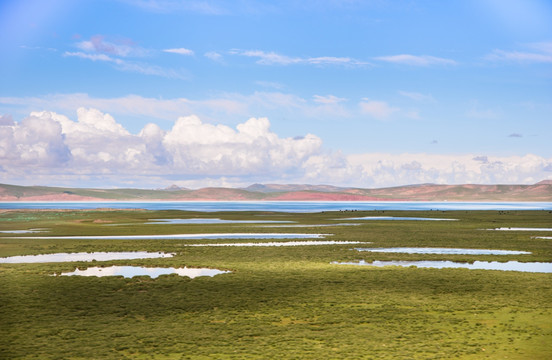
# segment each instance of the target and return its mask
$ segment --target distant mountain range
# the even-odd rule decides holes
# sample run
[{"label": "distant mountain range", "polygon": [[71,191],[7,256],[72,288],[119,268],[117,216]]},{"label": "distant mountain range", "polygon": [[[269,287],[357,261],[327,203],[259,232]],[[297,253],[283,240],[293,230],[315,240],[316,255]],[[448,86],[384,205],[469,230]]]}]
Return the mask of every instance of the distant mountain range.
[{"label": "distant mountain range", "polygon": [[183,188],[173,185],[164,189],[149,190],[145,189],[103,189],[32,186],[23,186],[0,184],[0,201],[143,201],[153,200],[166,201],[326,201],[552,201],[552,180],[546,180],[532,185],[477,185],[473,184],[453,185],[424,184],[372,189],[345,187],[339,187],[328,185],[266,184],[256,184],[243,188],[227,188],[211,187],[194,190]]}]

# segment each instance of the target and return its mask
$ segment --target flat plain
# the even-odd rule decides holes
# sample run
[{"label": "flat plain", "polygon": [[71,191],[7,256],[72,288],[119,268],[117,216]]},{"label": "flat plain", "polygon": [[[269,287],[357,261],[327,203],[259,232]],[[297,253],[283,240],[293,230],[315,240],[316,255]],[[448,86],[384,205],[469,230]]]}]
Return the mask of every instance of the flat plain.
[{"label": "flat plain", "polygon": [[[373,211],[301,213],[262,212],[211,212],[123,210],[2,211],[0,220],[0,257],[61,253],[149,251],[175,254],[161,258],[19,264],[0,264],[0,359],[209,359],[271,358],[430,359],[456,358],[463,359],[549,359],[552,352],[552,274],[505,271],[340,265],[334,262],[416,260],[552,262],[552,244],[543,231],[488,231],[497,228],[552,228],[552,213],[546,211]],[[238,243],[240,239],[81,239],[73,237],[230,233],[276,233],[330,234],[319,240],[354,241],[361,243],[310,246],[246,247],[187,246],[191,244]],[[51,276],[89,267],[108,267],[114,265],[127,266],[212,268],[231,272],[215,276],[190,278],[177,275],[122,277]],[[354,248],[421,247],[511,250],[531,253],[510,255],[416,254],[358,251]],[[152,223],[153,219],[198,219],[290,221],[289,225],[313,225],[287,228],[287,223],[279,223],[277,228],[253,222]],[[344,220],[367,216],[454,219],[458,221]],[[295,239],[261,239],[257,242],[291,241]],[[40,231],[29,234],[18,230]]]}]

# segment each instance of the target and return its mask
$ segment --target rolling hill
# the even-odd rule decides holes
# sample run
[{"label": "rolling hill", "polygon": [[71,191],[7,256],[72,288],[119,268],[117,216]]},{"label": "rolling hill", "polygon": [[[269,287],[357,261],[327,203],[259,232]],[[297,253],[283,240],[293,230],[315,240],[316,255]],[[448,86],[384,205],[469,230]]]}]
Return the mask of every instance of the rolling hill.
[{"label": "rolling hill", "polygon": [[105,189],[34,186],[24,186],[0,184],[0,201],[145,201],[149,200],[168,201],[328,201],[552,201],[552,181],[547,180],[531,185],[479,185],[473,184],[455,185],[423,184],[371,189],[340,187],[327,185],[269,184],[255,184],[245,188],[228,188],[210,187],[194,190],[182,188],[174,185],[164,189]]}]

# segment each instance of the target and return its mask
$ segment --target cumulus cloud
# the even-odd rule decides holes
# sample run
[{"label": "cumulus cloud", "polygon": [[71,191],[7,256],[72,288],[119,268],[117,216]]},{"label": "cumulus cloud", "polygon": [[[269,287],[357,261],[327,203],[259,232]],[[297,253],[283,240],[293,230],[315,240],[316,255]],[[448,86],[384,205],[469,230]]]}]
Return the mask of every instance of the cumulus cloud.
[{"label": "cumulus cloud", "polygon": [[552,163],[552,159],[547,159],[534,155],[500,157],[476,155],[457,155],[415,154],[378,154],[362,154],[348,155],[347,160],[349,165],[361,168],[359,178],[364,180],[364,186],[371,187],[424,183],[453,184],[475,183],[480,184],[531,184],[548,177],[546,170]]},{"label": "cumulus cloud", "polygon": [[62,172],[67,176],[88,176],[97,175],[125,177],[154,175],[191,177],[204,176],[277,176],[282,173],[299,174],[304,164],[310,157],[320,153],[321,139],[311,134],[296,138],[281,138],[270,130],[270,121],[265,118],[252,118],[234,128],[204,123],[196,116],[180,117],[169,131],[165,131],[155,124],[148,124],[136,135],[130,133],[111,116],[95,109],[78,108],[76,121],[54,112],[34,112],[19,123],[3,121],[0,127],[0,165],[11,177],[18,178],[29,172],[45,175],[53,175]]},{"label": "cumulus cloud", "polygon": [[235,127],[204,122],[196,115],[179,117],[170,129],[164,130],[154,123],[147,124],[138,134],[132,134],[110,115],[93,108],[78,108],[75,120],[51,111],[33,112],[19,123],[8,116],[0,117],[0,171],[3,181],[32,184],[42,181],[48,184],[65,184],[78,186],[96,179],[98,186],[129,184],[142,187],[149,183],[158,188],[173,183],[201,186],[209,185],[242,186],[252,182],[328,183],[362,187],[377,187],[421,183],[457,184],[462,183],[532,183],[549,178],[552,160],[534,155],[500,157],[477,154],[454,155],[369,153],[348,155],[322,148],[322,139],[312,134],[287,138],[283,138],[272,132],[268,118],[251,118]]}]

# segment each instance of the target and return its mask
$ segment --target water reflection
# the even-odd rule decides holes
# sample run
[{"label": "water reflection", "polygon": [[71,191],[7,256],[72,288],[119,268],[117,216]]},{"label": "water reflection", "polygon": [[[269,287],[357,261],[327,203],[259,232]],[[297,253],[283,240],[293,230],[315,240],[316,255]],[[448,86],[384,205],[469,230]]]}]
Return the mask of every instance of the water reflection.
[{"label": "water reflection", "polygon": [[523,251],[501,250],[479,249],[446,248],[427,248],[405,247],[399,247],[395,248],[360,248],[354,249],[360,251],[374,252],[395,253],[422,254],[434,254],[457,255],[508,255],[531,254],[531,252]]},{"label": "water reflection", "polygon": [[60,276],[94,276],[98,277],[113,276],[122,276],[126,278],[131,278],[135,276],[148,276],[152,278],[156,278],[161,275],[175,274],[192,278],[203,276],[213,276],[225,273],[229,273],[231,271],[224,271],[216,269],[202,268],[178,268],[168,267],[170,268],[152,267],[124,266],[111,266],[109,267],[91,267],[84,270],[76,269],[75,271],[62,273]]},{"label": "water reflection", "polygon": [[552,273],[552,263],[538,262],[533,262],[529,263],[525,262],[510,261],[506,262],[492,262],[476,261],[473,263],[464,263],[448,261],[375,261],[370,263],[363,260],[356,262],[333,262],[333,264],[346,265],[355,265],[381,267],[388,266],[394,266],[409,267],[411,266],[423,268],[436,268],[440,269],[445,268],[459,268],[487,270],[514,271],[524,272],[547,273]]},{"label": "water reflection", "polygon": [[366,242],[352,241],[290,241],[288,242],[276,242],[254,243],[225,243],[203,244],[190,244],[185,246],[206,247],[268,247],[291,246],[304,246],[327,245],[344,245],[364,243],[366,244]]},{"label": "water reflection", "polygon": [[171,257],[175,255],[171,253],[151,252],[98,252],[86,253],[83,252],[79,253],[56,253],[52,254],[30,255],[16,256],[0,258],[0,263],[39,263],[62,262],[87,261],[100,261],[119,260],[134,259],[157,258]]}]

